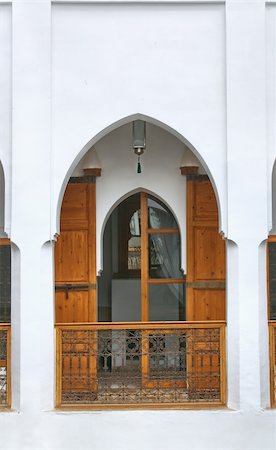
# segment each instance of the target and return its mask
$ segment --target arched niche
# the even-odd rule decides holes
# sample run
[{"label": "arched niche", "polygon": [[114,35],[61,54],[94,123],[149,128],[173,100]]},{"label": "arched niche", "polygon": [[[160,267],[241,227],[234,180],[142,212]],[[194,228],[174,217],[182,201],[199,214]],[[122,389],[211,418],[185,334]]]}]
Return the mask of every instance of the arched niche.
[{"label": "arched niche", "polygon": [[0,406],[11,407],[11,355],[10,351],[11,345],[11,243],[5,232],[5,181],[2,163],[0,161],[0,364],[1,368],[0,391]]},{"label": "arched niche", "polygon": [[[189,354],[181,331],[174,339],[175,327],[188,329],[190,323],[205,322],[207,340],[213,325],[208,322],[216,322],[215,338],[224,353],[223,331],[225,326],[225,244],[219,233],[217,196],[206,170],[206,164],[200,161],[178,134],[152,120],[146,121],[146,150],[142,157],[142,173],[137,172],[137,157],[132,149],[132,117],[107,130],[90,143],[67,175],[64,197],[60,195],[60,233],[55,244],[55,320],[59,339],[64,339],[63,331],[68,325],[77,330],[79,326],[86,327],[93,356],[82,355],[81,366],[85,373],[79,381],[79,369],[74,362],[76,351],[74,345],[69,350],[71,362],[60,352],[57,361],[64,361],[60,369],[62,390],[57,391],[57,405],[81,401],[83,391],[92,405],[103,401],[104,406],[109,404],[111,390],[120,403],[121,389],[109,375],[114,370],[114,374],[130,367],[136,381],[129,382],[135,389],[135,400],[141,397],[141,385],[151,395],[157,384],[148,377],[149,364],[157,361],[150,340],[152,323],[157,322],[163,330],[159,330],[157,340],[169,353],[160,357],[158,384],[165,389],[160,401],[166,403],[166,388],[184,389],[185,395],[179,402],[189,401],[192,391],[184,375],[183,364],[188,364]],[[204,363],[204,375],[208,372],[215,381],[211,396],[221,403],[225,404],[225,391],[219,381],[225,368],[208,357]],[[169,220],[159,228],[150,221],[152,201],[167,213]],[[196,376],[191,368],[188,377],[197,377],[195,391],[205,390],[204,395],[209,398],[210,381],[202,384],[199,372]],[[173,381],[169,380],[162,369],[173,368],[169,347],[173,344],[176,354]],[[132,220],[140,223],[138,233],[131,233]],[[102,260],[109,260],[109,274],[106,278],[106,267]],[[94,343],[96,335],[91,328],[103,330]],[[149,346],[146,355],[140,356],[143,345]],[[133,264],[133,256],[140,258],[140,264]],[[192,337],[196,334],[192,326],[188,332]],[[73,387],[68,381],[72,376],[76,382]],[[162,216],[155,211],[156,224]],[[131,400],[128,394],[122,401],[127,403]],[[57,343],[57,350],[62,352],[63,346]],[[111,383],[107,389],[105,374]],[[147,393],[141,403],[149,401]],[[189,265],[184,259],[189,253]],[[127,204],[131,197],[134,205]],[[79,340],[78,330],[74,339]],[[138,354],[132,353],[136,347]],[[108,398],[101,396],[107,392]],[[123,391],[129,388],[124,384]]]},{"label": "arched niche", "polygon": [[[57,212],[57,230],[59,230],[59,224],[60,210],[65,188],[70,178],[81,174],[87,155],[94,152],[97,156],[97,163],[102,167],[102,176],[97,179],[97,204],[101,207],[97,209],[97,273],[101,272],[103,263],[101,241],[106,218],[109,212],[117,201],[125,196],[127,192],[144,189],[145,191],[157,193],[165,203],[170,204],[180,225],[181,235],[185,236],[186,211],[185,198],[185,177],[181,176],[179,168],[188,160],[188,164],[191,165],[191,158],[199,167],[199,173],[208,175],[214,190],[218,206],[219,224],[221,210],[216,187],[212,176],[206,163],[188,141],[175,130],[155,119],[140,114],[136,114],[125,118],[111,125],[89,141],[76,158],[65,176],[59,198]],[[142,159],[142,173],[137,175],[137,158],[134,154],[132,146],[132,121],[137,119],[146,121],[146,149]],[[183,240],[182,267],[186,271],[186,257],[185,240]]]},{"label": "arched niche", "polygon": [[[103,260],[104,232],[108,218],[116,206],[130,195],[143,191],[158,198],[173,211],[179,228],[181,238],[181,260],[179,269],[185,274],[190,273],[189,288],[192,297],[189,320],[225,320],[225,245],[218,233],[219,227],[219,207],[214,187],[205,169],[194,153],[176,136],[158,125],[146,122],[146,148],[142,158],[142,173],[137,172],[137,157],[134,153],[132,142],[132,122],[127,122],[104,135],[90,148],[79,162],[71,174],[62,204],[62,225],[64,233],[58,240],[56,247],[56,282],[61,286],[57,293],[61,306],[56,309],[62,312],[60,318],[65,317],[63,284],[84,282],[96,286],[96,277],[101,275],[103,268]],[[95,316],[95,312],[90,312],[86,305],[82,316],[84,321]],[[93,262],[89,263],[87,256],[92,248],[96,253],[93,257]],[[203,294],[205,307],[199,312],[198,305]],[[190,264],[189,271],[186,256],[190,253]],[[75,243],[71,239],[69,230],[74,234]],[[66,292],[66,298],[70,298],[70,293]],[[93,291],[93,302],[97,294]],[[81,300],[88,304],[88,298]],[[89,205],[94,205],[91,213]],[[82,231],[78,228],[82,222]],[[80,249],[77,255],[76,246]],[[211,250],[217,248],[217,253]]]},{"label": "arched niche", "polygon": [[[176,219],[171,209],[155,196],[144,191],[138,191],[127,196],[113,207],[106,221],[103,234],[103,271],[98,280],[98,321],[113,321],[185,320],[185,278],[181,269],[181,243],[180,230]],[[162,284],[146,285],[149,277],[157,282],[162,278]],[[175,279],[177,283],[171,283],[170,279]],[[143,215],[148,218],[143,222]],[[144,300],[141,301],[141,293]]]},{"label": "arched niche", "polygon": [[[267,298],[267,302],[261,303],[260,325],[264,331],[262,335],[263,348],[268,348],[267,335],[264,330],[267,328],[267,318],[269,321],[269,344],[270,352],[269,356],[270,374],[270,403],[268,398],[269,396],[267,391],[261,392],[263,399],[264,397],[263,403],[267,405],[269,402],[271,406],[275,407],[276,403],[276,392],[274,380],[276,375],[275,366],[276,344],[276,269],[276,186],[276,162],[274,162],[272,171],[271,194],[271,206],[272,218],[271,222],[272,226],[266,243],[262,242],[259,248],[261,274],[260,279],[260,284],[263,288],[263,296],[260,298]],[[262,358],[262,364],[265,369],[261,375],[262,380],[265,387],[268,385],[267,380],[269,377],[268,370],[268,361],[266,361],[267,353]]]},{"label": "arched niche", "polygon": [[272,228],[271,228],[267,243],[267,278],[268,282],[267,286],[268,294],[268,318],[271,320],[276,320],[276,280],[275,276],[276,258],[276,163],[274,163],[272,174],[272,196],[271,194],[272,202]]},{"label": "arched niche", "polygon": [[[209,168],[208,161],[204,160],[201,155],[193,145],[180,133],[175,129],[155,118],[139,113],[137,113],[123,118],[106,127],[90,139],[79,152],[78,154],[66,171],[61,185],[57,202],[55,231],[59,234],[60,220],[60,210],[65,189],[70,178],[76,169],[77,168],[81,167],[82,162],[81,161],[85,156],[88,151],[95,147],[98,152],[99,143],[106,138],[112,138],[112,133],[117,131],[126,125],[128,125],[131,130],[131,125],[134,120],[142,120],[146,122],[147,126],[152,125],[166,132],[166,135],[173,137],[182,144],[184,149],[189,149],[196,158],[204,173],[207,173],[213,187],[217,201],[219,217],[219,226],[221,231],[221,222],[222,224],[220,197],[214,178]],[[129,142],[129,151],[132,152],[131,141]],[[101,156],[99,153],[99,157],[101,160]]]},{"label": "arched niche", "polygon": [[[102,221],[102,226],[100,235],[101,249],[101,268],[103,268],[103,257],[104,259],[103,250],[104,235],[105,233],[107,224],[112,214],[116,209],[121,204],[128,198],[132,196],[141,192],[144,192],[150,196],[161,202],[170,212],[175,221],[179,230],[180,237],[180,241],[185,241],[185,233],[183,234],[183,227],[179,221],[179,217],[175,213],[171,205],[163,198],[158,194],[143,187],[140,187],[126,193],[121,197],[112,205],[107,214],[103,222]],[[183,245],[181,243],[180,248],[181,261],[183,261],[184,255],[182,258],[183,249]],[[181,268],[183,268],[182,265],[181,263]]]}]

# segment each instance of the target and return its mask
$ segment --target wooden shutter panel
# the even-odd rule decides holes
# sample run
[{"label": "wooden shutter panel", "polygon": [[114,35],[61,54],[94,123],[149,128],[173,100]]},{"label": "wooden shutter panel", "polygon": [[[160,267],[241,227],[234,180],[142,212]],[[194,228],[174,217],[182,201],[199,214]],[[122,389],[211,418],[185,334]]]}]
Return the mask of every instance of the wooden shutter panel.
[{"label": "wooden shutter panel", "polygon": [[225,320],[225,276],[226,272],[225,253],[225,244],[218,230],[218,214],[216,198],[210,181],[204,177],[198,177],[195,179],[187,180],[187,320],[193,321],[216,320]]},{"label": "wooden shutter panel", "polygon": [[56,293],[56,323],[89,322],[96,320],[96,250],[95,234],[96,220],[95,189],[95,183],[80,183],[69,183],[66,189],[61,210],[61,233],[55,245],[55,271]]}]

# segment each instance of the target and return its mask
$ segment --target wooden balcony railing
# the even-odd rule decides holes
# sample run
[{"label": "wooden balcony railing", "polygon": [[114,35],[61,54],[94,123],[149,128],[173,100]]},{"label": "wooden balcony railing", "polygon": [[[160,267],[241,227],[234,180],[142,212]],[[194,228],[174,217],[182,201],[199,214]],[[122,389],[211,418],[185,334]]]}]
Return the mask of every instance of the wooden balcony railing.
[{"label": "wooden balcony railing", "polygon": [[7,407],[11,406],[11,354],[10,348],[11,344],[10,329],[10,324],[0,324],[0,408]]},{"label": "wooden balcony railing", "polygon": [[270,344],[269,342],[270,354],[270,373],[271,401],[271,405],[272,407],[276,407],[276,321],[273,321],[269,322],[269,336]]},{"label": "wooden balcony railing", "polygon": [[85,407],[97,409],[110,408],[178,408],[196,406],[212,406],[224,405],[226,400],[225,337],[225,322],[161,322],[69,324],[56,325],[57,364],[56,385],[56,407]]}]

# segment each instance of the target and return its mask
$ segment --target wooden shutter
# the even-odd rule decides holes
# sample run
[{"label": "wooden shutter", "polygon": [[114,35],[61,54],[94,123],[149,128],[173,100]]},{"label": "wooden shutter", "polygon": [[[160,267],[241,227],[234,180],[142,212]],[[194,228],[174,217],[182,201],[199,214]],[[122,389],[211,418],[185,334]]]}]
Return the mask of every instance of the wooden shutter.
[{"label": "wooden shutter", "polygon": [[69,183],[66,189],[61,210],[61,233],[55,245],[55,269],[56,303],[56,323],[88,322],[96,321],[96,241],[95,236],[96,226],[95,183],[76,182],[78,183]]},{"label": "wooden shutter", "polygon": [[[215,195],[211,183],[206,176],[199,176],[193,179],[187,180],[187,287],[186,291],[187,299],[187,321],[204,321],[225,320],[225,274],[226,270],[225,257],[225,243],[218,231],[218,210]],[[218,330],[206,330],[203,325],[202,330],[198,330],[197,336],[190,355],[187,360],[188,382],[188,392],[192,395],[203,395],[208,389],[215,397],[220,396],[219,392],[222,386],[221,373],[221,355],[219,355],[219,344],[213,334]],[[210,350],[213,355],[210,359]]]},{"label": "wooden shutter", "polygon": [[193,321],[216,320],[225,320],[225,275],[226,271],[225,254],[225,244],[218,230],[218,212],[216,198],[210,181],[203,176],[195,179],[187,180],[187,320]]}]

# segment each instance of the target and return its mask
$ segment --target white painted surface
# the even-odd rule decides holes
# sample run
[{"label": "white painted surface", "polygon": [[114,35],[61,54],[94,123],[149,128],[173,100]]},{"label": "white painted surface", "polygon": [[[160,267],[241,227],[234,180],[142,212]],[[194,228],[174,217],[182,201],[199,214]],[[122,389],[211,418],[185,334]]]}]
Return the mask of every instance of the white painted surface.
[{"label": "white painted surface", "polygon": [[102,169],[102,175],[97,181],[97,269],[98,273],[103,267],[102,247],[104,227],[111,212],[118,203],[132,192],[144,190],[156,196],[168,205],[175,215],[180,228],[181,238],[181,245],[182,267],[186,272],[186,265],[186,179],[181,174],[179,169],[185,152],[185,146],[176,138],[160,128],[150,124],[147,125],[147,138],[145,154],[141,157],[142,167],[142,174],[137,174],[137,159],[132,148],[132,128],[130,123],[119,128],[100,140],[94,147],[97,152]]},{"label": "white painted surface", "polygon": [[[215,179],[218,192],[225,207],[226,170],[225,107],[224,24],[224,8],[219,5],[179,5],[170,3],[162,5],[134,4],[52,5],[53,83],[53,161],[52,166],[53,206],[57,204],[63,181],[69,174],[70,166],[82,156],[88,143],[90,148],[104,128],[131,115],[139,113],[160,121],[175,130],[196,148]],[[226,232],[226,209],[222,213],[222,229]],[[52,232],[56,232],[55,212],[53,208]]]},{"label": "white painted surface", "polygon": [[0,165],[0,236],[5,236],[5,230],[4,232],[5,224],[5,184],[4,173],[3,168],[1,163]]},{"label": "white painted surface", "polygon": [[[41,385],[40,371],[41,367],[40,355],[43,355],[40,337],[43,339],[44,328],[41,324],[40,312],[43,305],[41,293],[41,247],[44,241],[49,239],[50,224],[50,105],[50,6],[47,2],[27,3],[13,2],[12,17],[12,90],[13,119],[12,126],[12,223],[11,238],[20,250],[20,332],[16,335],[19,340],[14,342],[16,351],[20,347],[20,373],[15,375],[20,379],[20,409],[34,418],[33,426],[40,421],[35,412],[40,409]],[[26,431],[21,440],[23,446],[33,445]],[[23,430],[27,428],[26,418],[22,419]],[[52,336],[45,335],[46,342],[51,343]],[[48,367],[48,363],[44,362],[44,368]],[[50,298],[49,311],[52,306]]]},{"label": "white painted surface", "polygon": [[11,92],[12,81],[11,72],[11,51],[12,47],[11,40],[12,35],[11,18],[11,5],[5,4],[0,4],[0,160],[4,170],[5,186],[5,211],[0,214],[5,214],[5,232],[10,236],[11,204],[11,130],[12,126],[11,119]]},{"label": "white painted surface", "polygon": [[[274,208],[273,216],[272,213],[271,202],[276,205],[275,191],[276,187],[275,172],[273,169],[276,157],[276,79],[275,61],[276,49],[276,4],[274,5],[267,5],[266,10],[266,103],[267,135],[266,134],[268,155],[267,162],[267,168],[268,172],[267,177],[268,199],[268,229],[275,233],[276,229],[276,208]],[[273,180],[271,184],[272,170],[273,172]]]},{"label": "white painted surface", "polygon": [[[226,4],[138,4],[51,4],[50,0],[14,0],[12,6],[0,4],[0,156],[5,176],[5,230],[9,232],[11,215],[11,235],[20,250],[13,246],[13,402],[14,412],[0,414],[1,447],[5,449],[34,449],[157,450],[272,449],[276,447],[276,413],[267,409],[269,392],[265,275],[265,254],[263,241],[271,227],[271,175],[276,153],[275,63],[276,59],[276,5],[265,8],[265,2],[226,2]],[[214,181],[220,202],[221,229],[232,242],[227,242],[227,304],[228,406],[237,410],[193,411],[130,411],[63,413],[54,411],[53,250],[48,242],[58,230],[57,221],[63,190],[76,165],[94,143],[104,172],[97,185],[98,215],[97,231],[99,237],[107,213],[118,200],[132,190],[143,187],[160,196],[172,207],[180,223],[185,218],[184,198],[185,183],[178,170],[185,143],[193,150]],[[129,146],[129,123],[138,114],[149,117],[149,145],[144,158],[144,173],[138,177],[135,173],[135,158]],[[13,114],[11,122],[11,98],[13,102]],[[12,173],[9,167],[12,150]],[[11,79],[11,46],[13,75]]]},{"label": "white painted surface", "polygon": [[[226,48],[227,64],[227,142],[228,190],[228,237],[234,240],[239,246],[238,285],[237,293],[238,303],[240,393],[240,404],[243,408],[248,409],[259,407],[261,402],[260,387],[260,360],[258,354],[267,350],[260,347],[260,336],[259,332],[260,322],[259,316],[260,306],[264,299],[260,297],[259,278],[258,247],[261,241],[267,237],[267,223],[264,219],[267,215],[267,191],[266,128],[266,113],[265,56],[266,52],[265,39],[265,4],[261,3],[252,4],[239,2],[226,4],[226,26],[227,44]],[[250,174],[248,178],[246,167],[250,167]],[[232,303],[228,302],[228,312],[231,307]],[[266,322],[266,317],[262,317],[260,321]],[[258,351],[251,351],[258,348]]]}]

